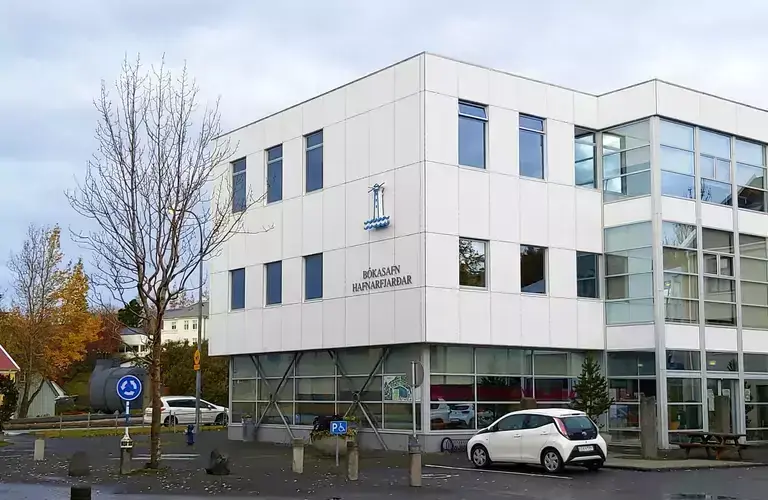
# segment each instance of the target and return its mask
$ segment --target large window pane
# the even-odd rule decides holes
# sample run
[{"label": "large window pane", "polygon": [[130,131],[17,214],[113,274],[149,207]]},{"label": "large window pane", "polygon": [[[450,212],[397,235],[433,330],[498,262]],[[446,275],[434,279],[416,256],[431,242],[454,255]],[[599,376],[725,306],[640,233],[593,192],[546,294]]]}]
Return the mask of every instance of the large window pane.
[{"label": "large window pane", "polygon": [[699,297],[698,288],[698,277],[695,275],[687,275],[671,273],[665,273],[664,275],[665,297],[670,298],[695,299]]},{"label": "large window pane", "polygon": [[306,137],[306,150],[305,154],[306,168],[305,190],[308,192],[323,188],[323,132],[319,131]]},{"label": "large window pane", "polygon": [[533,396],[529,390],[530,386],[530,379],[526,379],[519,377],[487,376],[479,376],[477,379],[477,397],[478,401],[518,402],[525,396]]},{"label": "large window pane", "polygon": [[703,249],[710,251],[730,254],[734,253],[733,238],[733,234],[729,232],[706,228],[703,228],[702,232],[703,242]]},{"label": "large window pane", "polygon": [[244,356],[232,356],[233,379],[250,378],[256,378],[258,374],[256,366],[251,357],[251,356],[246,355]]},{"label": "large window pane", "polygon": [[699,371],[701,368],[701,360],[699,351],[667,350],[667,370],[688,371]]},{"label": "large window pane", "polygon": [[282,302],[282,262],[278,261],[278,262],[269,263],[265,265],[266,271],[266,305],[279,304]]},{"label": "large window pane", "polygon": [[230,270],[230,309],[235,310],[245,308],[245,269]]},{"label": "large window pane", "polygon": [[614,300],[630,298],[649,298],[653,296],[653,285],[652,274],[639,274],[610,277],[606,278],[606,300]]},{"label": "large window pane", "polygon": [[599,297],[598,277],[599,263],[599,255],[591,253],[581,252],[577,252],[577,296],[582,297],[595,298]]},{"label": "large window pane", "polygon": [[275,202],[282,200],[282,183],[283,179],[282,166],[282,145],[267,149],[267,203]]},{"label": "large window pane", "polygon": [[300,402],[296,402],[296,413],[294,419],[294,425],[313,425],[316,418],[334,415],[336,412],[334,403]]},{"label": "large window pane", "polygon": [[768,284],[741,281],[742,303],[751,305],[768,306]]},{"label": "large window pane", "polygon": [[691,199],[695,199],[695,180],[693,176],[686,175],[665,171],[661,171],[661,191],[662,195]]},{"label": "large window pane", "polygon": [[740,252],[742,257],[749,257],[767,259],[768,257],[768,248],[766,244],[766,238],[744,234],[739,234],[739,244]]},{"label": "large window pane", "polygon": [[281,354],[266,354],[258,355],[257,359],[264,376],[269,378],[270,377],[281,378],[287,371],[290,377],[292,372],[288,371],[291,366],[294,357],[292,354],[286,353]]},{"label": "large window pane", "polygon": [[735,304],[729,304],[710,302],[705,302],[704,307],[705,322],[708,324],[730,326],[736,324],[736,308]]},{"label": "large window pane", "polygon": [[592,187],[597,187],[597,181],[595,156],[596,156],[595,134],[591,131],[575,127],[575,182],[577,186]]},{"label": "large window pane", "polygon": [[712,203],[731,206],[732,204],[732,199],[731,184],[724,183],[702,178],[701,181],[701,197],[702,201]]},{"label": "large window pane", "polygon": [[702,409],[700,404],[686,405],[674,405],[670,404],[668,407],[669,419],[669,425],[668,427],[670,431],[695,430],[703,429]]},{"label": "large window pane", "polygon": [[537,402],[556,401],[570,401],[571,397],[571,393],[569,387],[569,379],[565,378],[534,378],[534,396]]},{"label": "large window pane", "polygon": [[692,176],[694,175],[694,154],[689,151],[684,151],[679,149],[661,146],[660,151],[660,166],[662,170]]},{"label": "large window pane", "polygon": [[764,165],[763,145],[739,139],[736,139],[735,144],[735,159],[740,162],[748,163],[754,165]]},{"label": "large window pane", "polygon": [[729,136],[716,133],[705,130],[700,130],[699,135],[699,148],[701,152],[707,154],[721,158],[729,159],[731,155],[730,146],[730,138]]},{"label": "large window pane", "polygon": [[637,299],[635,300],[623,300],[610,302],[606,302],[605,308],[606,312],[606,320],[608,324],[620,324],[653,322],[653,303],[652,299]]},{"label": "large window pane", "polygon": [[305,264],[305,299],[308,300],[322,298],[323,294],[323,254],[315,254],[304,258]]},{"label": "large window pane", "polygon": [[706,352],[707,368],[706,366],[707,371],[723,371],[738,372],[738,357],[737,353],[730,353]]},{"label": "large window pane", "polygon": [[255,379],[246,379],[244,380],[233,380],[232,387],[232,401],[256,401],[257,397],[258,381]]},{"label": "large window pane", "polygon": [[421,361],[421,347],[418,345],[400,345],[391,347],[384,364],[384,374],[406,374],[411,372],[411,361]]},{"label": "large window pane", "polygon": [[521,129],[519,135],[519,160],[520,176],[542,179],[544,178],[544,159],[545,137],[543,133]]},{"label": "large window pane", "polygon": [[361,376],[353,377],[341,377],[337,378],[338,401],[353,401],[357,392],[361,401],[376,402],[381,402],[383,399],[382,386],[382,376],[373,376],[367,386],[363,389],[367,377]]},{"label": "large window pane", "polygon": [[701,402],[702,398],[701,393],[701,379],[693,378],[689,379],[685,378],[668,378],[667,380],[668,402],[682,403]]},{"label": "large window pane", "polygon": [[[744,372],[753,372],[768,373],[768,355],[764,354],[756,354],[744,353]],[[766,388],[763,394],[765,398],[764,402],[768,402],[768,380],[761,382]],[[748,381],[745,381],[746,386]]]},{"label": "large window pane", "polygon": [[242,158],[231,163],[232,175],[232,212],[241,212],[245,210],[247,203],[246,163],[246,158]]},{"label": "large window pane", "polygon": [[693,136],[694,129],[692,127],[678,123],[665,120],[660,120],[660,142],[665,145],[688,150],[693,150],[694,143]]},{"label": "large window pane", "polygon": [[480,119],[464,116],[459,116],[459,165],[481,168],[485,168],[485,154],[486,150],[485,141],[486,131],[485,133],[486,122]]},{"label": "large window pane", "polygon": [[521,245],[520,249],[521,275],[521,291],[527,293],[547,294],[546,275],[546,248],[527,245]]},{"label": "large window pane", "polygon": [[604,229],[605,247],[606,254],[607,253],[619,250],[624,250],[642,247],[651,246],[652,242],[652,227],[650,222],[643,222],[638,223],[608,228]]},{"label": "large window pane", "polygon": [[676,247],[695,249],[697,248],[696,226],[666,221],[662,223],[662,245]]},{"label": "large window pane", "polygon": [[677,323],[699,323],[699,308],[698,301],[675,299],[667,299],[665,302],[665,307],[666,313],[665,318],[666,322]]},{"label": "large window pane", "polygon": [[[375,370],[382,356],[382,350],[375,348],[355,348],[353,349],[345,349],[337,352],[338,360],[341,367],[340,371],[342,375],[362,375],[367,376]],[[379,366],[375,373],[381,373],[381,367]]]},{"label": "large window pane", "polygon": [[724,279],[705,277],[704,281],[705,288],[704,299],[722,302],[735,302],[735,281],[728,279]]},{"label": "large window pane", "polygon": [[761,167],[757,167],[740,163],[737,163],[736,172],[736,181],[738,185],[763,189],[765,186],[764,180],[765,174],[764,175],[765,169]]},{"label": "large window pane", "polygon": [[531,367],[531,358],[532,352],[527,350],[499,348],[476,348],[475,352],[478,374],[528,375],[532,374]]},{"label": "large window pane", "polygon": [[608,352],[608,377],[615,377],[651,375],[655,374],[655,352],[618,351],[618,352]]},{"label": "large window pane", "polygon": [[740,274],[742,279],[753,281],[768,282],[768,261],[760,260],[749,258],[742,258],[740,259],[741,265],[741,270]]},{"label": "large window pane", "polygon": [[605,255],[606,269],[606,276],[611,276],[625,274],[634,274],[652,272],[652,250],[650,246],[645,248],[641,248],[623,251],[614,251]]},{"label": "large window pane", "polygon": [[486,276],[486,268],[485,264],[487,243],[485,241],[466,239],[463,238],[459,240],[459,282],[461,286],[482,287],[487,287]]},{"label": "large window pane", "polygon": [[607,154],[603,158],[603,165],[604,179],[618,179],[623,176],[648,171],[650,168],[650,147],[643,147],[618,153]]},{"label": "large window pane", "polygon": [[335,397],[335,378],[296,378],[296,400],[327,401],[334,401]]},{"label": "large window pane", "polygon": [[335,373],[335,365],[330,355],[327,351],[318,351],[314,352],[305,352],[300,358],[296,368],[296,376],[311,376],[326,375],[333,376]]},{"label": "large window pane", "polygon": [[768,308],[752,306],[742,306],[742,326],[745,328],[768,330]]},{"label": "large window pane", "polygon": [[608,130],[603,133],[603,146],[605,150],[614,151],[634,148],[650,144],[650,129],[648,119],[641,121],[625,125]]},{"label": "large window pane", "polygon": [[693,250],[680,250],[669,248],[663,248],[663,267],[665,271],[674,271],[686,273],[698,273],[697,260],[697,253]]},{"label": "large window pane", "polygon": [[538,352],[534,354],[534,372],[536,376],[545,375],[563,376],[569,374],[568,365],[568,354],[561,352]]},{"label": "large window pane", "polygon": [[448,401],[459,401],[475,401],[475,393],[474,388],[475,380],[474,376],[440,375],[431,375],[430,380],[430,400],[434,402],[439,400]]},{"label": "large window pane", "polygon": [[636,197],[650,194],[650,190],[651,178],[650,171],[645,171],[620,177],[608,179],[604,180],[604,201],[611,201],[627,197]]},{"label": "large window pane", "polygon": [[[411,429],[413,425],[413,421],[412,404],[392,403],[385,403],[383,406],[384,410],[383,421],[383,428],[392,429]],[[416,428],[421,429],[421,418],[420,411],[421,405],[416,403]],[[470,427],[474,428],[474,424]]]},{"label": "large window pane", "polygon": [[431,373],[466,374],[474,374],[474,362],[473,351],[471,347],[435,346],[430,346],[430,365]]},{"label": "large window pane", "polygon": [[765,191],[758,189],[743,187],[739,187],[737,196],[738,200],[738,207],[750,210],[758,211],[762,212],[766,211],[766,197],[768,196]]}]

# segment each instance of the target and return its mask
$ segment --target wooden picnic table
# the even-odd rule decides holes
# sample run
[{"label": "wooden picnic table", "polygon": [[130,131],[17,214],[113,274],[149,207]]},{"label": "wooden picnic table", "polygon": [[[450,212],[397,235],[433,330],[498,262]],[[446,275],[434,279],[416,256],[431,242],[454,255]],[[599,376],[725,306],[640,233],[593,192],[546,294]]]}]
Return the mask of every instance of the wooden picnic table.
[{"label": "wooden picnic table", "polygon": [[690,442],[684,443],[678,443],[678,446],[686,451],[686,457],[688,459],[691,449],[704,449],[707,455],[707,458],[711,458],[711,452],[715,453],[715,459],[721,459],[722,453],[726,451],[737,451],[739,458],[742,458],[742,450],[747,448],[747,445],[738,441],[743,437],[747,437],[745,434],[704,431],[682,431],[675,434],[687,436]]}]

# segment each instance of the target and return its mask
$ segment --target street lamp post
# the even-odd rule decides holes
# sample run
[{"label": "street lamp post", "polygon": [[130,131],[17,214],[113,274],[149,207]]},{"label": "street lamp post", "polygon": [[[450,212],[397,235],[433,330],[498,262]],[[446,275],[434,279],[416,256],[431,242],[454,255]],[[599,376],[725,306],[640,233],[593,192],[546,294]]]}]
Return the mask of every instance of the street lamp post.
[{"label": "street lamp post", "polygon": [[[193,216],[197,222],[200,234],[199,267],[198,300],[197,348],[196,349],[200,352],[202,344],[203,310],[203,300],[202,296],[203,286],[203,225],[198,215],[188,209],[183,212]],[[195,426],[194,428],[195,434],[199,433],[200,426],[201,390],[201,371],[199,366],[196,372],[195,395]]]}]

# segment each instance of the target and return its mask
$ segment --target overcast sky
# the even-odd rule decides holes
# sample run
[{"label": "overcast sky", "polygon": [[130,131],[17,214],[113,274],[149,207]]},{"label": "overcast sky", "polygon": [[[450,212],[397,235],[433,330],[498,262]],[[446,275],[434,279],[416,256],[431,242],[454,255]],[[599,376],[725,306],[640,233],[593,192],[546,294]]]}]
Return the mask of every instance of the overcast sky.
[{"label": "overcast sky", "polygon": [[[646,0],[642,1],[600,0],[473,0],[273,0],[0,0],[0,279],[0,289],[7,287],[6,256],[19,245],[29,224],[61,224],[64,228],[84,226],[68,205],[62,192],[84,173],[84,165],[94,148],[93,134],[96,118],[92,103],[102,80],[115,81],[123,55],[140,53],[147,63],[156,61],[164,54],[173,67],[185,62],[201,86],[202,97],[210,101],[221,95],[224,127],[233,128],[337,86],[366,73],[425,50],[595,93],[599,93],[656,77],[767,108],[768,1],[762,0]],[[65,251],[74,259],[83,252],[66,240]]]}]

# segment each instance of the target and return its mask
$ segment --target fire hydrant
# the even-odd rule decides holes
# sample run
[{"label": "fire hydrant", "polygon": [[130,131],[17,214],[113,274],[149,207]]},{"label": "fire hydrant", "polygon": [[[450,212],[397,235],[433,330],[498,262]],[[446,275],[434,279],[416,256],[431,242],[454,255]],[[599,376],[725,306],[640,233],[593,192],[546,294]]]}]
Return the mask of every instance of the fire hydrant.
[{"label": "fire hydrant", "polygon": [[190,446],[194,445],[195,436],[194,425],[191,424],[187,426],[187,429],[185,433],[187,444]]}]

